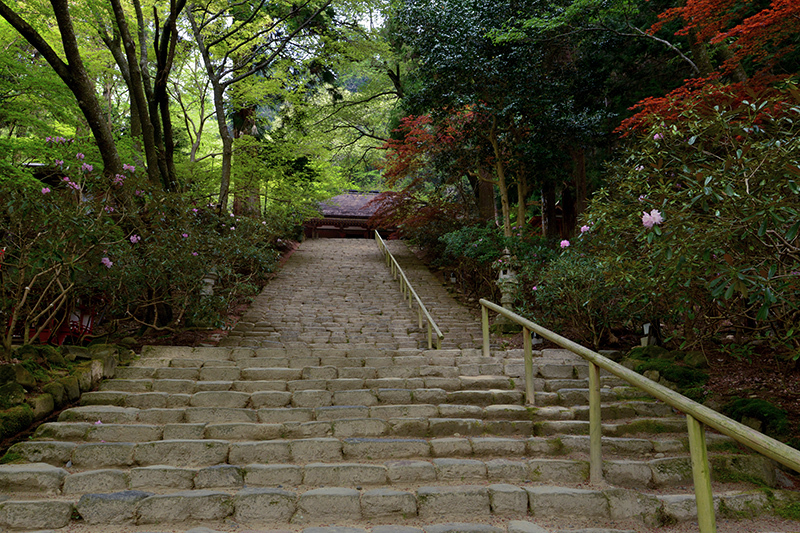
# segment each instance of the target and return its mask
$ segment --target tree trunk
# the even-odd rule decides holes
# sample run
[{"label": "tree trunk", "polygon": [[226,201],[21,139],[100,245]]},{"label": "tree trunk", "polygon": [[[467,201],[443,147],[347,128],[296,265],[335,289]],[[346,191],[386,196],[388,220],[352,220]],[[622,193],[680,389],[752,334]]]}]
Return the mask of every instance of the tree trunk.
[{"label": "tree trunk", "polygon": [[695,28],[689,28],[688,40],[692,54],[692,56],[701,76],[708,76],[714,71],[708,53],[708,49],[706,43],[698,40],[697,36],[697,32]]},{"label": "tree trunk", "polygon": [[584,148],[580,147],[570,151],[573,159],[573,173],[576,198],[576,211],[579,216],[586,208],[588,195],[586,171],[586,154]]},{"label": "tree trunk", "polygon": [[65,57],[66,64],[40,34],[5,3],[0,0],[0,15],[36,49],[64,82],[74,95],[99,148],[104,167],[103,173],[107,176],[112,176],[122,171],[122,166],[111,130],[108,126],[96,95],[94,82],[89,77],[83,64],[69,11],[67,0],[50,0],[58,26]]},{"label": "tree trunk", "polygon": [[517,224],[520,228],[525,226],[527,217],[526,201],[528,194],[528,190],[527,183],[522,175],[520,176],[517,183],[518,202],[517,209]]},{"label": "tree trunk", "polygon": [[555,239],[558,235],[558,228],[556,220],[555,197],[555,189],[553,183],[548,180],[544,182],[541,190],[542,204],[541,208],[542,212],[542,234],[548,239]]},{"label": "tree trunk", "polygon": [[148,107],[140,66],[138,61],[135,43],[130,33],[125,13],[119,0],[110,0],[125,51],[130,75],[132,93],[131,96],[135,102],[138,110],[142,126],[143,147],[147,164],[147,170],[148,178],[152,184],[163,186],[157,151],[157,143],[154,130],[153,118]]},{"label": "tree trunk", "polygon": [[565,185],[561,195],[562,215],[561,237],[564,239],[569,239],[574,232],[577,221],[576,198],[574,189],[569,185]]},{"label": "tree trunk", "polygon": [[492,125],[489,134],[489,139],[492,145],[495,156],[495,170],[497,178],[496,184],[500,193],[502,216],[504,237],[511,237],[510,210],[510,206],[505,175],[505,170],[502,159],[502,154],[499,145],[499,141],[497,135],[497,118],[493,117]]},{"label": "tree trunk", "polygon": [[478,206],[479,216],[482,221],[495,220],[496,214],[495,193],[493,184],[488,175],[488,170],[479,167],[478,172],[479,177],[477,186],[478,190]]}]

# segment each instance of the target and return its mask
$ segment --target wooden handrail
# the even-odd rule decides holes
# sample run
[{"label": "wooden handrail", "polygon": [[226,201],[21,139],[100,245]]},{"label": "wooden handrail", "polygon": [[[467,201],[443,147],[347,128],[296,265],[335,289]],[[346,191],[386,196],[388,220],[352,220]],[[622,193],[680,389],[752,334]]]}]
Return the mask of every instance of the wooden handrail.
[{"label": "wooden handrail", "polygon": [[[489,356],[488,329],[488,310],[492,310],[522,326],[527,331],[533,331],[540,336],[580,356],[590,363],[590,480],[593,484],[602,482],[600,404],[598,369],[602,369],[634,386],[686,415],[689,429],[689,440],[698,510],[698,516],[701,533],[711,533],[716,531],[704,429],[701,424],[706,425],[769,458],[795,471],[800,473],[800,451],[750,428],[649,379],[601,355],[489,301],[481,299],[484,338],[483,351],[485,356]],[[525,342],[525,351],[530,353],[530,342]],[[531,355],[526,352],[526,361]]]},{"label": "wooden handrail", "polygon": [[375,239],[380,251],[383,253],[394,278],[399,280],[401,291],[405,299],[407,296],[409,308],[413,307],[411,302],[416,301],[418,308],[419,327],[422,327],[423,317],[427,324],[427,334],[428,348],[432,350],[433,344],[433,338],[435,333],[435,342],[437,349],[441,349],[441,342],[444,336],[437,324],[413,288],[404,272],[394,257],[377,231],[375,231]]}]

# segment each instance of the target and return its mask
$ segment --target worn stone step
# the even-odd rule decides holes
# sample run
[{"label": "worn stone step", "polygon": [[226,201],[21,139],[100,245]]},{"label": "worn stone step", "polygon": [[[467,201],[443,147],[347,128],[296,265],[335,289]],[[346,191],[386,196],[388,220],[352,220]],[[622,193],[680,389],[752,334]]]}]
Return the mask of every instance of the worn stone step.
[{"label": "worn stone step", "polygon": [[[19,493],[48,494],[78,494],[127,490],[194,489],[286,486],[299,487],[386,485],[400,487],[411,484],[428,483],[492,482],[581,484],[588,481],[589,466],[587,460],[553,459],[491,459],[438,458],[429,460],[394,460],[381,463],[310,463],[303,465],[284,463],[233,465],[225,464],[202,467],[153,465],[122,470],[113,468],[70,473],[66,470],[42,463],[0,466],[0,485],[6,494]],[[604,462],[604,478],[609,484],[622,487],[660,489],[690,484],[692,479],[690,458],[686,456],[648,460],[610,460]],[[712,456],[712,477],[727,480],[734,467],[740,476],[774,488],[776,484],[776,469],[767,458],[749,455]]]},{"label": "worn stone step", "polygon": [[[362,490],[337,486],[298,491],[275,488],[248,487],[237,490],[202,489],[155,494],[144,491],[125,491],[83,495],[76,499],[8,500],[0,503],[0,526],[17,529],[61,528],[68,526],[74,511],[86,525],[134,524],[141,525],[157,524],[163,526],[190,521],[211,521],[229,518],[241,523],[252,521],[296,525],[379,520],[402,524],[435,523],[447,520],[484,519],[489,516],[504,519],[571,517],[624,520],[633,518],[654,524],[665,516],[678,521],[691,520],[697,513],[692,507],[694,496],[690,494],[647,494],[622,488],[590,489],[543,485],[525,486],[504,483],[486,485],[466,484],[455,486],[428,485],[409,490],[379,488]],[[770,505],[767,496],[760,492],[750,493],[738,491],[715,495],[716,508],[749,509],[753,512],[767,511]]]},{"label": "worn stone step", "polygon": [[[116,379],[103,381],[99,391],[112,391],[142,393],[147,392],[166,392],[190,394],[205,391],[239,391],[246,392],[269,391],[291,391],[315,389],[332,391],[366,389],[376,390],[389,388],[404,389],[440,388],[447,391],[500,389],[505,390],[524,389],[524,382],[517,379],[501,376],[466,376],[440,377],[436,376],[416,377],[378,377],[374,378],[354,377],[356,373],[345,373],[349,377],[329,378],[303,378],[293,379],[281,378],[279,373],[260,371],[269,369],[253,369],[228,374],[220,373],[198,377],[193,377],[183,369],[175,369],[183,372],[169,374],[173,377],[156,378]],[[545,386],[542,381],[537,390],[543,390]]]},{"label": "worn stone step", "polygon": [[[251,441],[231,441],[215,439],[176,439],[144,442],[82,443],[63,441],[28,441],[15,444],[9,451],[11,456],[33,463],[46,463],[58,469],[67,465],[81,469],[104,467],[123,467],[165,464],[176,466],[211,466],[220,464],[281,463],[291,462],[342,461],[442,458],[475,458],[486,457],[509,458],[536,457],[566,458],[586,456],[589,446],[588,437],[580,436],[518,438],[494,437],[393,438],[335,438],[329,437]],[[604,456],[609,460],[623,460],[629,458],[663,459],[672,456],[687,456],[687,443],[681,439],[657,439],[607,438],[602,439]],[[729,446],[729,438],[709,434],[709,448]]]}]

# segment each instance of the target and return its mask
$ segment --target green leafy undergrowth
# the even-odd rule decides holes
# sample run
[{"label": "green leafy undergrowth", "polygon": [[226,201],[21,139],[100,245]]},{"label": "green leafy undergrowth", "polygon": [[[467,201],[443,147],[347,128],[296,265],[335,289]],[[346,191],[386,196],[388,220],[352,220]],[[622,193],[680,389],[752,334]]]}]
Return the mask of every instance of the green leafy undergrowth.
[{"label": "green leafy undergrowth", "polygon": [[779,437],[786,436],[789,430],[789,426],[788,415],[786,411],[777,407],[771,403],[765,400],[756,398],[742,398],[731,401],[723,409],[723,413],[733,419],[741,422],[745,418],[749,418],[759,420],[762,424],[763,431],[768,435],[775,437]]}]

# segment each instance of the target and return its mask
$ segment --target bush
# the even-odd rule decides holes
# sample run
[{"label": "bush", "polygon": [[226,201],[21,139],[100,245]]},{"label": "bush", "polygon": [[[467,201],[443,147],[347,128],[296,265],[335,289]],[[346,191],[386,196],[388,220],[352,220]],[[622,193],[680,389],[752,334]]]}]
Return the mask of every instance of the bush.
[{"label": "bush", "polygon": [[[273,245],[280,237],[270,232],[272,225],[250,217],[218,216],[211,208],[196,203],[188,194],[166,193],[151,188],[132,166],[126,166],[126,174],[109,178],[97,174],[81,152],[76,153],[74,144],[60,138],[49,141],[46,151],[55,159],[54,174],[44,183],[28,176],[0,179],[4,193],[0,209],[0,240],[3,252],[0,262],[0,324],[10,325],[3,332],[0,351],[10,354],[12,340],[25,345],[54,334],[76,308],[89,308],[98,313],[97,319],[136,322],[144,327],[169,328],[184,325],[196,309],[202,311],[204,321],[227,310],[227,305],[240,286],[250,293],[264,282],[279,256]],[[212,267],[218,273],[217,295],[224,298],[202,302],[199,290],[202,280]]]},{"label": "bush", "polygon": [[785,437],[789,430],[789,424],[787,412],[779,408],[765,400],[754,398],[739,398],[724,406],[723,413],[731,418],[740,422],[746,417],[758,420],[762,423],[764,433],[774,437]]},{"label": "bush", "polygon": [[586,215],[592,230],[587,249],[605,274],[607,283],[623,287],[639,286],[646,299],[646,315],[676,327],[692,343],[715,335],[724,328],[768,332],[774,340],[797,351],[800,341],[793,328],[800,320],[800,257],[798,253],[800,225],[800,91],[793,87],[769,96],[756,96],[745,102],[732,95],[718,94],[712,107],[701,95],[678,117],[657,119],[650,134],[631,142],[621,159],[609,168],[607,187],[593,198]]}]

